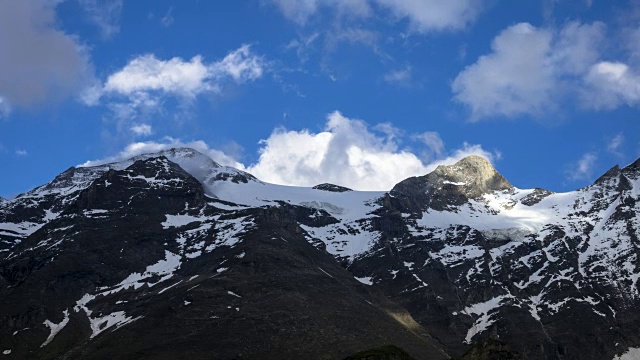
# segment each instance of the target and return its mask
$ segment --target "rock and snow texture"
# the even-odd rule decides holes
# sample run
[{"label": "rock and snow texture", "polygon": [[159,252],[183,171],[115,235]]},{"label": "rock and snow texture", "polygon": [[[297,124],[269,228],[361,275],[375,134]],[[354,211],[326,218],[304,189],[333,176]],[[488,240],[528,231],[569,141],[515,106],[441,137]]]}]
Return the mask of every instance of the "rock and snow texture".
[{"label": "rock and snow texture", "polygon": [[[110,280],[86,289],[54,312],[65,316],[58,323],[42,318],[37,324],[50,335],[39,342],[44,347],[54,342],[76,314],[87,318],[92,340],[134,322],[145,322],[145,314],[135,305],[142,299],[198,289],[200,279],[222,277],[233,271],[232,263],[244,259],[246,251],[234,253],[218,263],[208,264],[211,274],[176,275],[213,254],[233,252],[249,232],[261,230],[257,218],[265,208],[278,208],[283,215],[268,220],[276,225],[286,218],[287,231],[298,234],[317,248],[334,256],[363,286],[377,288],[407,308],[421,325],[450,324],[429,330],[451,353],[459,353],[469,345],[493,336],[521,345],[520,351],[542,343],[540,352],[528,352],[532,358],[558,358],[560,352],[571,353],[584,346],[598,346],[610,358],[627,350],[614,345],[624,339],[624,327],[604,333],[595,344],[572,338],[568,334],[612,328],[640,302],[640,241],[640,160],[622,169],[614,167],[589,187],[566,193],[555,193],[541,189],[517,189],[499,174],[487,161],[474,155],[450,166],[441,166],[430,174],[405,180],[388,192],[364,192],[324,183],[313,188],[291,187],[265,183],[242,171],[220,165],[192,149],[174,149],[143,155],[123,162],[68,169],[51,182],[10,200],[0,201],[0,261],[17,262],[39,257],[47,267],[66,251],[75,251],[82,242],[78,234],[101,224],[117,224],[118,241],[140,235],[140,241],[120,243],[110,252],[112,262],[125,254],[135,260],[135,249],[145,249],[136,269],[104,269]],[[143,235],[140,229],[117,222],[129,216],[132,208],[144,214],[130,221],[142,221],[152,235]],[[288,247],[291,239],[281,233],[268,236]],[[182,306],[198,307],[196,298],[179,299]],[[331,271],[315,266],[325,279],[335,279]],[[232,299],[244,299],[243,293],[225,291]],[[523,334],[513,324],[521,324],[535,335]],[[635,348],[615,359],[633,359]],[[160,248],[147,247],[150,237],[160,242]],[[106,235],[99,247],[116,239]],[[18,264],[5,274],[19,274]],[[640,313],[632,319],[640,326]]]},{"label": "rock and snow texture", "polygon": [[49,328],[51,332],[45,341],[41,346],[42,347],[43,347],[49,344],[58,333],[66,326],[69,321],[69,312],[70,311],[66,310],[62,313],[64,314],[64,319],[59,323],[54,323],[48,320],[45,320],[44,325],[48,327]]},{"label": "rock and snow texture", "polygon": [[629,348],[626,352],[619,356],[615,356],[612,360],[640,360],[640,348]]}]

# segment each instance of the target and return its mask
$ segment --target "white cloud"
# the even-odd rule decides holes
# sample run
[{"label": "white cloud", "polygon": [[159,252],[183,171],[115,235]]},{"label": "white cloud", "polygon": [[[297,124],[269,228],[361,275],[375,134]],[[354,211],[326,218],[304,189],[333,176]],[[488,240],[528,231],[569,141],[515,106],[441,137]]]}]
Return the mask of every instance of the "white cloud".
[{"label": "white cloud", "polygon": [[450,164],[468,155],[475,154],[494,160],[496,155],[486,151],[479,145],[464,144],[462,148],[453,151],[449,157],[425,164],[417,155],[409,151],[399,149],[393,138],[373,134],[364,121],[346,118],[337,111],[328,116],[325,132],[313,133],[306,130],[292,131],[281,129],[274,131],[268,139],[262,141],[261,155],[257,163],[247,167],[246,170],[263,180],[280,184],[310,186],[325,182],[334,183],[361,190],[388,190],[398,182],[408,177],[426,174],[441,164]]},{"label": "white cloud", "polygon": [[556,108],[558,99],[578,92],[582,79],[598,59],[600,45],[604,37],[605,26],[601,23],[583,24],[571,21],[558,31],[545,28],[537,28],[527,23],[520,23],[507,28],[494,39],[491,46],[492,52],[479,58],[475,63],[465,68],[455,79],[452,84],[455,99],[471,108],[471,120],[495,116],[539,115]]},{"label": "white cloud", "polygon": [[576,163],[572,165],[568,173],[569,179],[574,181],[581,180],[591,180],[592,175],[597,158],[596,154],[592,153],[585,153]]},{"label": "white cloud", "polygon": [[263,58],[255,54],[251,51],[250,46],[245,44],[239,48],[229,53],[220,61],[214,63],[209,66],[210,77],[219,81],[229,77],[238,83],[242,83],[260,78],[263,74],[266,64]]},{"label": "white cloud", "polygon": [[79,42],[77,37],[67,34],[58,28],[55,10],[57,2],[42,0],[24,0],[22,1],[0,1],[0,55],[0,115],[7,116],[11,108],[27,108],[53,101],[60,101],[74,95],[89,82],[93,79],[93,70],[86,48]]},{"label": "white cloud", "polygon": [[427,133],[422,137],[439,155],[435,161],[426,162],[410,151],[400,149],[396,140],[400,133],[389,125],[371,127],[361,120],[347,118],[337,111],[328,115],[325,131],[314,133],[307,130],[294,131],[281,128],[276,130],[266,139],[261,141],[260,155],[256,163],[246,166],[222,151],[211,147],[202,141],[185,142],[171,138],[166,138],[158,142],[134,142],[117,155],[106,159],[87,162],[81,166],[89,166],[127,159],[143,153],[154,152],[173,147],[191,147],[209,156],[216,162],[247,171],[264,181],[287,185],[310,186],[325,182],[333,183],[360,190],[390,190],[396,183],[409,177],[427,174],[439,165],[452,164],[469,155],[480,155],[492,162],[500,157],[499,153],[486,151],[479,145],[472,145],[465,143],[459,148],[445,153],[444,146],[437,133]]},{"label": "white cloud", "polygon": [[240,84],[255,80],[261,77],[265,71],[266,61],[260,56],[254,54],[249,45],[244,45],[239,48],[230,52],[221,60],[210,63],[205,62],[202,56],[197,55],[189,60],[176,57],[166,60],[158,59],[154,54],[147,54],[136,57],[121,69],[110,75],[102,86],[90,88],[83,94],[83,100],[88,105],[95,105],[106,98],[109,106],[119,119],[130,119],[135,118],[142,114],[147,114],[162,111],[161,101],[166,97],[178,97],[184,104],[194,100],[200,95],[207,93],[219,94],[225,85],[231,82]]},{"label": "white cloud", "polygon": [[19,149],[15,151],[15,154],[22,157],[28,155],[28,152],[26,150],[22,149]]},{"label": "white cloud", "polygon": [[635,106],[640,104],[640,75],[624,63],[603,61],[592,66],[586,77],[585,81],[587,85],[583,93],[585,104],[590,107],[598,109],[603,108],[608,109],[615,108],[621,105]]},{"label": "white cloud", "polygon": [[408,19],[410,25],[410,29],[417,32],[423,32],[449,30],[459,30],[464,28],[476,19],[483,7],[483,1],[477,0],[451,0],[447,1],[433,0],[375,0],[381,5],[387,8],[399,19]]},{"label": "white cloud", "polygon": [[139,93],[150,93],[155,92],[188,98],[193,98],[204,92],[219,92],[224,82],[231,80],[241,83],[257,79],[263,75],[265,64],[263,58],[254,54],[251,50],[249,45],[244,45],[225,56],[222,60],[208,64],[203,62],[202,56],[198,55],[187,61],[179,57],[166,60],[157,59],[153,54],[142,55],[130,61],[125,67],[109,76],[104,85],[102,93],[108,95],[121,95],[128,96]]},{"label": "white cloud", "polygon": [[138,57],[132,60],[122,69],[108,77],[103,90],[106,93],[129,95],[140,92],[156,91],[188,97],[194,97],[203,91],[216,90],[215,84],[208,83],[209,73],[208,66],[202,63],[202,56],[194,56],[189,62],[177,57],[167,60],[159,60],[152,53]]},{"label": "white cloud", "polygon": [[96,26],[100,29],[101,33],[104,38],[109,38],[119,32],[120,28],[119,24],[124,1],[120,0],[77,0],[88,17],[88,21]]},{"label": "white cloud", "polygon": [[135,135],[142,136],[147,136],[152,134],[152,128],[150,125],[146,124],[134,124],[130,129]]}]

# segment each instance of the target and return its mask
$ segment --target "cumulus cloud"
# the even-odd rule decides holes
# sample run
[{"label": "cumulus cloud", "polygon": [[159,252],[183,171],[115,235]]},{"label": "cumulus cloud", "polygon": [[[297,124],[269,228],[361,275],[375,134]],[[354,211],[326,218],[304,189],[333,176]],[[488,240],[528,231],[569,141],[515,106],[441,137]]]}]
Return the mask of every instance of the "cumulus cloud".
[{"label": "cumulus cloud", "polygon": [[575,164],[573,164],[567,174],[569,179],[573,181],[582,180],[590,180],[592,176],[595,164],[597,160],[597,155],[593,153],[589,152],[584,154]]},{"label": "cumulus cloud", "polygon": [[597,109],[603,108],[608,109],[616,108],[621,105],[635,106],[640,104],[640,74],[632,69],[626,64],[618,62],[611,62],[603,61],[592,66],[586,77],[586,82],[587,86],[584,91],[583,95],[586,104]]},{"label": "cumulus cloud", "polygon": [[162,100],[167,97],[174,97],[185,103],[195,100],[198,96],[206,93],[213,94],[220,94],[224,86],[230,83],[240,84],[256,80],[262,76],[265,70],[266,62],[261,56],[254,54],[249,45],[242,45],[241,47],[230,52],[221,60],[207,63],[202,56],[197,55],[189,60],[176,57],[167,60],[159,59],[153,54],[141,55],[133,59],[121,69],[108,76],[106,80],[102,86],[90,88],[84,95],[83,99],[87,105],[95,105],[106,99],[109,106],[117,117],[121,119],[131,119],[142,115],[161,111]]},{"label": "cumulus cloud", "polygon": [[410,176],[423,175],[433,170],[437,165],[450,164],[468,155],[475,154],[494,160],[496,155],[484,150],[481,146],[465,144],[459,149],[452,151],[450,155],[427,164],[417,155],[409,151],[400,149],[397,143],[384,134],[378,135],[365,123],[360,120],[347,118],[337,111],[328,116],[325,132],[313,133],[306,130],[297,131],[281,129],[274,131],[268,139],[262,141],[259,160],[245,170],[266,181],[280,184],[310,186],[325,182],[334,183],[362,190],[388,190],[398,182]]},{"label": "cumulus cloud", "polygon": [[464,143],[460,148],[449,151],[444,151],[444,144],[437,133],[424,133],[421,138],[438,154],[428,161],[408,150],[401,149],[397,141],[398,131],[389,132],[390,126],[370,126],[361,120],[348,118],[337,111],[328,115],[327,121],[324,131],[315,133],[307,130],[287,130],[283,128],[276,129],[268,138],[260,142],[259,159],[254,163],[246,166],[223,151],[211,147],[202,141],[184,142],[170,137],[157,142],[134,142],[117,155],[106,159],[87,162],[81,166],[89,166],[127,159],[143,153],[154,152],[173,147],[191,147],[210,156],[216,162],[250,172],[262,180],[278,184],[304,186],[310,186],[326,182],[342,185],[359,190],[389,190],[398,182],[408,177],[423,175],[433,170],[439,165],[452,164],[469,155],[483,156],[492,162],[500,158],[500,153],[487,151],[480,146]]},{"label": "cumulus cloud", "polygon": [[11,108],[24,108],[36,106],[45,102],[62,100],[76,94],[93,79],[93,71],[87,50],[74,36],[67,34],[56,26],[55,2],[42,0],[25,0],[23,1],[0,1],[0,64],[0,115],[7,116]]},{"label": "cumulus cloud", "polygon": [[120,20],[123,4],[123,0],[77,0],[80,5],[83,9],[87,17],[88,21],[98,27],[101,33],[104,38],[109,38],[119,32],[120,28]]},{"label": "cumulus cloud", "polygon": [[453,81],[452,88],[456,100],[469,107],[472,120],[495,116],[539,115],[555,108],[559,98],[577,92],[583,79],[598,59],[600,46],[604,38],[605,26],[601,23],[584,24],[577,22],[569,22],[558,31],[550,28],[537,28],[527,23],[520,23],[509,27],[500,33],[491,43],[492,52],[479,58],[475,63],[466,67]]}]

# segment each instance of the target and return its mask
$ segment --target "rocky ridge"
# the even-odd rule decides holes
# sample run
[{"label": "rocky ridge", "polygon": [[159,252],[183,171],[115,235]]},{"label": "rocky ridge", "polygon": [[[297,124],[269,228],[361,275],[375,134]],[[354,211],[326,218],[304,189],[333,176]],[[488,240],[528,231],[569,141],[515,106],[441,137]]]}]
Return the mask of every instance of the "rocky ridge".
[{"label": "rocky ridge", "polygon": [[[459,357],[477,343],[478,354],[507,347],[527,359],[610,359],[640,346],[636,328],[640,326],[639,297],[640,159],[624,168],[614,167],[588,187],[567,193],[515,188],[482,157],[468,157],[451,166],[441,166],[429,174],[404,180],[388,192],[360,192],[325,183],[315,188],[298,188],[267,184],[242,171],[221,166],[193,149],[173,149],[120,162],[92,167],[69,168],[50,183],[0,204],[0,345],[19,358],[155,357],[189,354],[196,358],[215,354],[220,358],[282,357],[337,358],[393,343],[417,358]],[[230,345],[241,336],[247,340],[240,347]],[[272,334],[261,341],[258,332]]]}]

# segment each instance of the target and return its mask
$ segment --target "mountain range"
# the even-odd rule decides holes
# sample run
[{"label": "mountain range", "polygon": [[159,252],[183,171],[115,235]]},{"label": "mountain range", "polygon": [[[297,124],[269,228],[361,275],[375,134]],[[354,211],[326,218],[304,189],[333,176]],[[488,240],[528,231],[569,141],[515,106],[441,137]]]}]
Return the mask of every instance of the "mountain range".
[{"label": "mountain range", "polygon": [[623,168],[614,166],[591,185],[568,193],[516,188],[484,158],[471,156],[422,176],[407,178],[386,192],[355,191],[335,184],[320,184],[311,188],[268,184],[241,170],[220,165],[192,148],[175,148],[93,167],[71,167],[46,184],[11,199],[0,199],[0,359],[383,359],[560,359],[627,360],[640,358],[640,159]]}]

